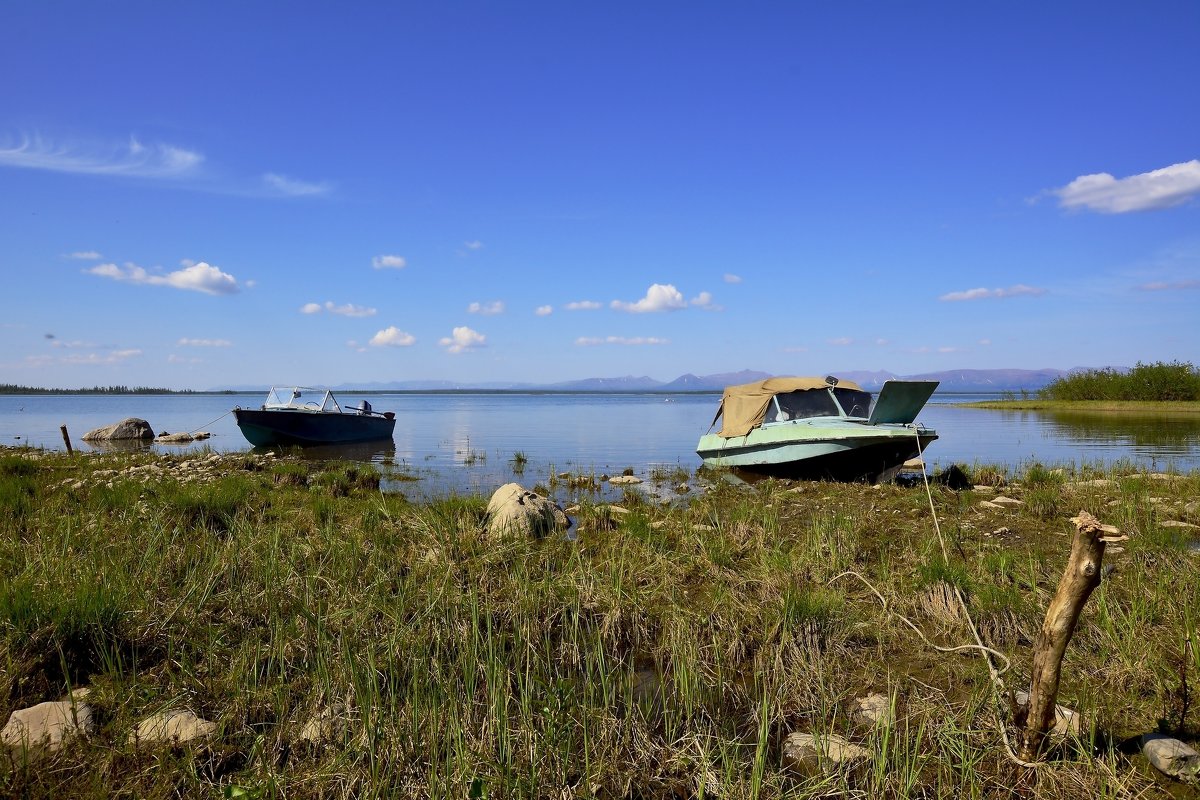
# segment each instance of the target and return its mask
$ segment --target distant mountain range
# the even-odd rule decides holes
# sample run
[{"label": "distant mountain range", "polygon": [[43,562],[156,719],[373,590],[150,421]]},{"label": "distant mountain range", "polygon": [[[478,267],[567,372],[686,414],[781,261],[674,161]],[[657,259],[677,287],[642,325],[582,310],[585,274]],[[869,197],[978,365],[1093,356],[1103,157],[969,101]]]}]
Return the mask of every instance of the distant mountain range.
[{"label": "distant mountain range", "polygon": [[[772,377],[771,373],[749,370],[705,375],[685,374],[667,382],[644,376],[636,377],[594,378],[546,384],[490,382],[474,383],[443,381],[404,381],[359,383],[330,387],[336,391],[466,391],[473,390],[496,391],[599,392],[716,392],[729,385],[747,383]],[[938,380],[940,392],[974,392],[1035,391],[1073,371],[1056,369],[1000,369],[986,370],[962,369],[902,376],[888,371],[846,371],[831,373],[840,379],[852,381],[869,390],[878,390],[885,381],[894,379]],[[224,387],[232,391],[266,391],[262,386]]]}]

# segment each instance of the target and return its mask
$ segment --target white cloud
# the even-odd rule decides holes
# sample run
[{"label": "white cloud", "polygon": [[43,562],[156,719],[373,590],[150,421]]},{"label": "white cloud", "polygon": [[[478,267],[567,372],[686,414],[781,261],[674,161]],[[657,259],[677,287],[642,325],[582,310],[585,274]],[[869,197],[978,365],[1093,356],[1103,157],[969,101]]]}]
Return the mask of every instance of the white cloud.
[{"label": "white cloud", "polygon": [[209,347],[228,347],[232,345],[231,341],[224,339],[208,339],[186,338],[180,338],[177,343],[178,346]]},{"label": "white cloud", "polygon": [[377,309],[371,307],[357,306],[349,303],[339,306],[330,301],[326,301],[323,305],[311,302],[301,307],[300,312],[306,314],[314,314],[326,311],[332,314],[356,318],[363,318],[376,315]]},{"label": "white cloud", "polygon": [[460,326],[453,329],[451,337],[445,337],[439,340],[440,345],[446,347],[448,352],[456,354],[469,350],[480,348],[486,346],[486,337],[466,326]]},{"label": "white cloud", "polygon": [[315,196],[328,193],[332,187],[326,182],[315,183],[300,180],[276,173],[266,173],[262,175],[262,182],[274,193],[284,196],[292,197]]},{"label": "white cloud", "polygon": [[464,242],[465,247],[471,250],[478,250],[482,249],[484,245],[481,241],[475,240]]},{"label": "white cloud", "polygon": [[990,339],[985,338],[978,341],[978,344],[982,346],[990,346],[992,342]]},{"label": "white cloud", "polygon": [[204,159],[199,153],[171,145],[158,143],[146,145],[132,136],[127,145],[99,147],[77,143],[57,143],[38,136],[26,137],[19,144],[9,147],[0,147],[0,165],[77,174],[112,175],[152,178],[178,178],[194,174]]},{"label": "white cloud", "polygon": [[854,343],[853,339],[849,337],[839,337],[827,340],[827,343],[834,346],[848,346]]},{"label": "white cloud", "polygon": [[671,284],[652,284],[647,291],[646,296],[635,302],[612,301],[611,308],[632,313],[646,313],[678,310],[686,307],[686,303],[681,293]]},{"label": "white cloud", "polygon": [[729,273],[725,273],[723,277],[724,282],[731,284],[738,284],[742,282],[742,278],[735,274]]},{"label": "white cloud", "polygon": [[[50,343],[51,347],[56,348],[79,349],[79,348],[88,349],[94,349],[102,347],[95,343],[78,340],[68,341],[53,339]],[[50,339],[50,334],[46,336]]]},{"label": "white cloud", "polygon": [[878,346],[886,346],[890,342],[884,338],[877,338],[874,343]]},{"label": "white cloud", "polygon": [[1200,160],[1191,160],[1148,172],[1118,179],[1107,172],[1080,176],[1065,186],[1048,192],[1057,196],[1061,207],[1071,209],[1083,208],[1101,213],[1116,214],[1169,208],[1180,205],[1200,194]]},{"label": "white cloud", "polygon": [[712,293],[705,291],[701,291],[697,297],[693,298],[689,301],[690,305],[700,308],[707,311],[720,311],[724,308],[713,303]]},{"label": "white cloud", "polygon": [[72,259],[83,260],[98,260],[102,259],[102,255],[96,251],[78,251],[69,254],[67,257]]},{"label": "white cloud", "polygon": [[387,268],[402,269],[406,267],[407,263],[406,258],[396,255],[377,255],[372,260],[372,264],[375,269],[382,269]]},{"label": "white cloud", "polygon": [[582,301],[575,301],[567,303],[564,307],[565,309],[570,311],[581,310],[593,310],[601,308],[602,304],[598,302],[589,300]]},{"label": "white cloud", "polygon": [[575,346],[595,346],[609,344],[632,346],[655,345],[664,345],[670,343],[667,339],[655,337],[631,337],[609,336],[605,337],[580,337],[575,340]]},{"label": "white cloud", "polygon": [[239,289],[235,277],[205,262],[195,262],[185,261],[183,269],[165,274],[151,273],[143,268],[131,263],[121,267],[113,263],[101,264],[84,272],[118,281],[144,285],[167,286],[183,290],[195,291],[212,295],[225,295],[237,293]]},{"label": "white cloud", "polygon": [[472,302],[468,307],[468,313],[483,315],[495,315],[503,313],[505,309],[505,305],[503,301],[499,300],[484,304],[477,302]]},{"label": "white cloud", "polygon": [[[414,336],[406,332],[402,331],[395,326],[389,326],[389,327],[379,331],[373,336],[369,343],[372,346],[381,346],[404,347],[413,345],[416,341]],[[354,347],[354,342],[350,344]]]},{"label": "white cloud", "polygon": [[534,313],[539,316],[547,316],[553,313],[553,307],[550,305],[542,305],[537,308]]},{"label": "white cloud", "polygon": [[939,297],[939,301],[950,302],[967,301],[983,299],[1002,299],[1021,296],[1037,296],[1045,293],[1045,289],[1019,284],[1011,287],[990,289],[986,288],[976,288],[963,291],[947,293]]}]

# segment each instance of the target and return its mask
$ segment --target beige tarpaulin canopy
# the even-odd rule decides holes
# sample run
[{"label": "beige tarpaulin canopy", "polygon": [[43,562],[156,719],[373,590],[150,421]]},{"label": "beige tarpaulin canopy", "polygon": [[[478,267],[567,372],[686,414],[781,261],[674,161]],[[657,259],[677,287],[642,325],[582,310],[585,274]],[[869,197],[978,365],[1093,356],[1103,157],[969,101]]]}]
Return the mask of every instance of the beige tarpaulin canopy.
[{"label": "beige tarpaulin canopy", "polygon": [[[726,387],[720,406],[712,424],[723,416],[724,420],[719,435],[724,438],[743,437],[763,422],[771,398],[776,395],[797,391],[824,390],[829,386],[823,377],[777,377],[740,385]],[[837,387],[861,391],[861,387],[851,381],[839,381]]]}]

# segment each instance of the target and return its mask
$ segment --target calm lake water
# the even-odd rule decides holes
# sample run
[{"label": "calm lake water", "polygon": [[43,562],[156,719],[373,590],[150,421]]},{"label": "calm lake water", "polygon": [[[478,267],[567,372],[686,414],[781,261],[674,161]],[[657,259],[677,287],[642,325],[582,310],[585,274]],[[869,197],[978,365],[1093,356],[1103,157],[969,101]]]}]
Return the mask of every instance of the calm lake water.
[{"label": "calm lake water", "polygon": [[[700,462],[693,448],[712,420],[720,395],[608,394],[380,393],[338,395],[344,406],[368,398],[376,409],[396,411],[397,423],[392,443],[315,450],[308,455],[376,461],[386,474],[417,475],[418,481],[387,480],[385,487],[415,497],[490,492],[498,485],[517,478],[529,486],[562,472],[616,475],[630,467],[643,479],[655,468],[693,472]],[[1131,464],[1149,469],[1189,471],[1200,468],[1200,415],[1116,417],[956,408],[950,405],[998,396],[937,394],[917,420],[941,436],[925,454],[933,469],[951,464],[1000,464],[1018,468],[1034,461],[1050,466]],[[112,396],[90,395],[0,396],[0,443],[65,450],[59,427],[67,424],[74,447],[85,452],[98,449],[80,440],[84,432],[132,416],[147,419],[157,432],[209,431],[213,437],[195,445],[153,445],[158,452],[249,451],[230,412],[234,406],[258,407],[264,394]],[[513,455],[520,452],[528,459],[522,473],[514,477]]]}]

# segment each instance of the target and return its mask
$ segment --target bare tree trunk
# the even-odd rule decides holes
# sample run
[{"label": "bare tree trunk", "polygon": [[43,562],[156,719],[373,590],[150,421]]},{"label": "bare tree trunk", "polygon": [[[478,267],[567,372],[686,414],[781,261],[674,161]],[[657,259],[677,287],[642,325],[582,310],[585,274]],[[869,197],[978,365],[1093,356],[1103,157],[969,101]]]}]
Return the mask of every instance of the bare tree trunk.
[{"label": "bare tree trunk", "polygon": [[1047,732],[1053,727],[1062,659],[1084,605],[1101,579],[1102,560],[1106,543],[1125,539],[1115,527],[1103,524],[1087,512],[1082,511],[1073,520],[1077,528],[1069,560],[1034,646],[1029,705],[1020,742],[1020,757],[1027,761],[1036,761],[1044,744]]}]

